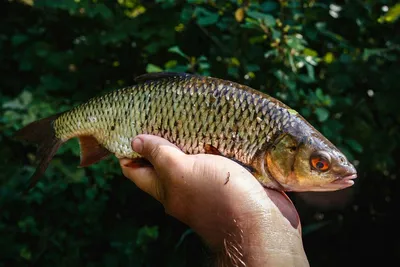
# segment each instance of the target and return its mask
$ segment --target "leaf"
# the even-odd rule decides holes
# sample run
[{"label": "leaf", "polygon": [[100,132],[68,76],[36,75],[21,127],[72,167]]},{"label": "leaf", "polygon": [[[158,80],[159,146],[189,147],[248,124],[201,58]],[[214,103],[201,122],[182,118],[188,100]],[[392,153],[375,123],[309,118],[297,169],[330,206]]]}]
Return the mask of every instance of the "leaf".
[{"label": "leaf", "polygon": [[363,52],[362,57],[365,61],[369,59],[370,57],[375,56],[380,56],[382,57],[386,55],[390,50],[391,49],[383,48],[375,48],[371,49],[365,49]]},{"label": "leaf", "polygon": [[201,26],[207,26],[215,24],[218,20],[219,18],[219,14],[215,12],[211,12],[201,7],[197,7],[194,13],[197,19],[197,23]]},{"label": "leaf", "polygon": [[324,57],[324,61],[328,64],[332,63],[334,60],[334,54],[330,52],[327,52]]},{"label": "leaf", "polygon": [[26,260],[29,260],[27,261],[31,260],[32,256],[32,254],[30,250],[26,247],[22,247],[24,248],[21,248],[20,252],[20,256]]},{"label": "leaf", "polygon": [[242,8],[238,8],[235,12],[235,18],[237,22],[242,22],[244,18],[244,9]]},{"label": "leaf", "polygon": [[363,152],[363,148],[361,144],[357,141],[353,139],[348,139],[345,141],[350,148],[356,152],[361,153]]},{"label": "leaf", "polygon": [[6,109],[19,110],[25,109],[32,101],[32,93],[29,91],[24,90],[17,98],[3,103],[2,106],[2,107]]},{"label": "leaf", "polygon": [[145,226],[141,228],[140,227],[136,241],[136,244],[140,246],[143,245],[145,245],[157,239],[158,237],[158,226],[153,226],[151,227]]},{"label": "leaf", "polygon": [[163,69],[153,64],[148,64],[146,67],[146,72],[150,73],[155,72],[162,72],[163,70]]},{"label": "leaf", "polygon": [[323,122],[327,120],[329,116],[329,111],[326,109],[321,107],[317,107],[319,108],[316,108],[315,113],[317,116],[317,118],[319,122]]},{"label": "leaf", "polygon": [[171,60],[167,62],[164,64],[165,71],[166,70],[168,70],[173,68],[177,66],[178,63],[177,60]]},{"label": "leaf", "polygon": [[304,55],[313,57],[317,57],[318,55],[318,53],[314,50],[309,48],[305,48],[303,51]]},{"label": "leaf", "polygon": [[389,9],[385,15],[380,17],[378,20],[379,23],[383,23],[385,22],[390,23],[394,23],[400,16],[400,2]]},{"label": "leaf", "polygon": [[266,14],[256,11],[247,11],[247,15],[252,18],[260,20],[267,26],[272,27],[276,25],[276,22],[274,17],[268,14]]},{"label": "leaf", "polygon": [[321,88],[317,88],[315,92],[315,94],[318,99],[318,100],[323,101],[325,98],[323,92]]},{"label": "leaf", "polygon": [[23,91],[20,96],[21,102],[24,106],[26,106],[32,102],[32,93],[29,91]]},{"label": "leaf", "polygon": [[304,226],[302,231],[302,235],[305,236],[318,230],[331,223],[330,221],[325,221],[321,222],[313,223],[312,224]]},{"label": "leaf", "polygon": [[260,66],[255,64],[249,64],[247,65],[246,66],[247,72],[256,72],[260,70]]},{"label": "leaf", "polygon": [[179,55],[185,58],[189,58],[188,57],[185,53],[184,54],[178,46],[172,46],[174,47],[170,47],[168,50],[168,52],[174,53]]},{"label": "leaf", "polygon": [[11,44],[14,46],[18,46],[25,42],[29,39],[27,35],[19,34],[15,34],[17,35],[12,36],[11,40]]},{"label": "leaf", "polygon": [[180,17],[181,23],[187,24],[185,23],[187,23],[191,20],[194,13],[193,7],[192,6],[188,6],[186,5],[181,12]]},{"label": "leaf", "polygon": [[166,69],[167,70],[170,72],[187,72],[188,70],[188,66],[184,65],[176,65],[176,66]]},{"label": "leaf", "polygon": [[107,19],[111,19],[113,16],[113,12],[105,5],[100,3],[99,5],[99,3],[95,5],[95,9],[97,13],[101,15],[103,18]]},{"label": "leaf", "polygon": [[261,5],[261,9],[265,12],[270,12],[275,10],[279,8],[279,4],[274,1],[263,1],[263,3]]},{"label": "leaf", "polygon": [[308,76],[313,83],[315,80],[315,75],[314,66],[310,64],[306,64],[306,68],[307,70]]}]

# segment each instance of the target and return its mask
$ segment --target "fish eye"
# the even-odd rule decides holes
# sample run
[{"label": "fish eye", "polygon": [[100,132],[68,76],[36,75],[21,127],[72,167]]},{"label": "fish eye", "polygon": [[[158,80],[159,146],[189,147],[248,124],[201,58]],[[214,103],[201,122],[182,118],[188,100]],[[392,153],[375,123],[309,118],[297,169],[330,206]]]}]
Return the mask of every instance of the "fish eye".
[{"label": "fish eye", "polygon": [[310,159],[311,166],[316,170],[319,171],[324,172],[330,169],[330,155],[324,152],[319,152],[313,154]]}]

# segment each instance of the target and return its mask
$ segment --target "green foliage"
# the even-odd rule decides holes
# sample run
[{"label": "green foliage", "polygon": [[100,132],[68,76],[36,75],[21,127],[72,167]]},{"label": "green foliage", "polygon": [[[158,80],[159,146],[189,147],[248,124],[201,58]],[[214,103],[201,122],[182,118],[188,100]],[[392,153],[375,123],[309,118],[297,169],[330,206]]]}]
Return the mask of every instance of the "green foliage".
[{"label": "green foliage", "polygon": [[123,178],[115,159],[111,158],[85,169],[77,169],[79,151],[77,142],[70,141],[62,147],[43,178],[34,189],[25,195],[20,194],[35,166],[35,148],[12,140],[13,132],[29,122],[66,110],[98,94],[134,83],[134,77],[146,72],[173,71],[191,72],[228,79],[252,86],[281,100],[303,115],[356,163],[359,173],[352,204],[340,209],[325,211],[323,218],[314,215],[320,208],[298,205],[305,232],[305,248],[312,266],[357,266],[369,254],[367,264],[377,260],[381,266],[386,259],[398,257],[399,245],[388,245],[385,239],[397,225],[392,212],[398,209],[399,168],[400,118],[398,80],[400,76],[399,4],[395,0],[335,1],[326,0],[288,1],[205,1],[197,0],[179,1],[167,0],[147,1],[125,0],[112,1],[92,0],[37,0],[9,1],[1,3],[0,44],[0,110],[1,170],[0,205],[0,266],[201,266],[201,259],[207,258],[199,240],[184,226],[167,216],[160,205]]}]

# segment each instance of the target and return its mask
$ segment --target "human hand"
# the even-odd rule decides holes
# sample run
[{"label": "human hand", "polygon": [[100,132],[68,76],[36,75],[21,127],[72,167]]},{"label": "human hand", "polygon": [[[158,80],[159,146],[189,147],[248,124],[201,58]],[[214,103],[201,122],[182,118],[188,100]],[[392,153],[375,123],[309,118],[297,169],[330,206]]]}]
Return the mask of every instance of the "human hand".
[{"label": "human hand", "polygon": [[130,179],[141,189],[149,194],[162,203],[167,213],[185,223],[200,235],[211,248],[220,254],[220,259],[224,266],[308,266],[301,239],[301,227],[297,212],[292,203],[284,193],[264,188],[248,171],[238,164],[222,156],[200,154],[196,155],[186,155],[174,145],[162,138],[149,135],[141,135],[133,139],[132,146],[134,150],[150,161],[153,167],[140,167],[136,168],[128,167],[131,160],[127,159],[120,159],[120,164],[124,175]]}]

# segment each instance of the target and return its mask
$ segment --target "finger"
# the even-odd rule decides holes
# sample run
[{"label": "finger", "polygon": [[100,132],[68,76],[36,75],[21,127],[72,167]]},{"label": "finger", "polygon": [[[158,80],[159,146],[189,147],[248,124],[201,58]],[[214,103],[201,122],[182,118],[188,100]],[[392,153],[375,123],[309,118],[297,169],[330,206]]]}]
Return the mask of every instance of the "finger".
[{"label": "finger", "polygon": [[132,146],[133,150],[140,154],[152,163],[153,166],[157,169],[167,168],[171,168],[171,163],[184,154],[180,149],[173,144],[162,138],[157,136],[149,135],[138,135],[132,142]]},{"label": "finger", "polygon": [[268,196],[280,211],[285,218],[289,221],[293,228],[297,229],[301,232],[300,219],[298,213],[295,207],[290,199],[284,192],[280,192],[273,190],[265,188],[265,190]]},{"label": "finger", "polygon": [[125,177],[126,177],[136,184],[140,189],[149,194],[156,199],[162,203],[163,190],[164,192],[163,187],[160,181],[154,168],[145,167],[143,168],[137,168],[125,167],[132,161],[128,159],[120,159],[119,161],[123,173]]}]

